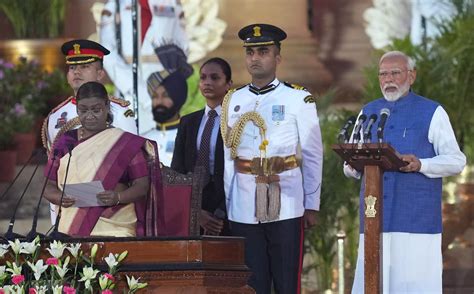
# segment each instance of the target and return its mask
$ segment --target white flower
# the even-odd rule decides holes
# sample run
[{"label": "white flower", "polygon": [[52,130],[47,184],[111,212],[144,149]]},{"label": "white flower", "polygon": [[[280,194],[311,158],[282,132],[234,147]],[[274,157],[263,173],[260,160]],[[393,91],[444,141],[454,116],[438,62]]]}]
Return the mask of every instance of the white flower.
[{"label": "white flower", "polygon": [[5,269],[7,270],[5,271],[12,273],[14,275],[21,275],[22,270],[22,266],[20,265],[19,267],[15,262],[13,263],[12,264],[12,268]]},{"label": "white flower", "polygon": [[3,258],[6,253],[8,252],[8,248],[11,247],[7,244],[0,244],[0,258]]},{"label": "white flower", "polygon": [[126,277],[128,286],[130,290],[132,293],[138,290],[146,287],[147,285],[147,283],[139,283],[139,279],[141,278],[136,279],[132,275],[131,279],[128,275]]},{"label": "white flower", "polygon": [[63,286],[61,285],[57,285],[55,286],[54,286],[52,290],[53,290],[53,294],[62,294],[62,290]]},{"label": "white flower", "polygon": [[5,273],[6,267],[7,266],[0,266],[0,276],[1,276]]},{"label": "white flower", "polygon": [[33,288],[36,290],[36,294],[46,294],[48,290],[48,287],[43,285],[44,286],[38,286]]},{"label": "white flower", "polygon": [[39,241],[39,237],[37,237],[31,242],[24,242],[21,244],[22,246],[21,250],[20,248],[20,253],[25,253],[29,255],[30,255],[34,254],[37,248],[38,247],[40,246]]},{"label": "white flower", "polygon": [[15,241],[14,242],[10,241],[8,241],[10,247],[16,256],[17,255],[19,254],[21,249],[22,249],[22,243],[18,240],[20,239],[15,239]]},{"label": "white flower", "polygon": [[66,247],[66,245],[59,241],[54,240],[52,244],[51,242],[50,245],[48,249],[47,249],[48,251],[51,255],[52,256],[59,259],[63,254],[64,251]]},{"label": "white flower", "polygon": [[23,286],[15,285],[5,285],[4,287],[5,293],[10,294],[24,294],[24,291]]},{"label": "white flower", "polygon": [[109,253],[108,257],[105,257],[104,259],[107,264],[109,268],[110,269],[111,269],[117,266],[118,265],[118,261],[116,260],[116,256],[111,253]]},{"label": "white flower", "polygon": [[74,258],[77,258],[79,253],[79,251],[81,247],[81,243],[74,243],[76,244],[71,244],[66,248],[71,254]]},{"label": "white flower", "polygon": [[94,244],[91,249],[91,252],[90,257],[91,261],[93,261],[97,252],[98,248],[98,244]]},{"label": "white flower", "polygon": [[68,267],[67,269],[70,259],[69,255],[65,260],[63,266],[61,267],[58,265],[54,265],[58,274],[61,278],[62,279],[64,279],[64,277],[69,270]]},{"label": "white flower", "polygon": [[128,255],[128,251],[126,251],[122,252],[118,257],[117,260],[119,263],[124,260],[127,256]]},{"label": "white flower", "polygon": [[32,270],[37,281],[41,278],[41,275],[45,272],[48,267],[48,265],[44,265],[44,261],[41,259],[34,264],[28,261],[27,263]]},{"label": "white flower", "polygon": [[96,278],[96,276],[99,272],[99,271],[94,269],[91,267],[84,267],[83,270],[82,274],[82,278],[79,280],[83,282],[85,281],[85,288],[88,289],[91,287],[90,282],[92,280]]}]

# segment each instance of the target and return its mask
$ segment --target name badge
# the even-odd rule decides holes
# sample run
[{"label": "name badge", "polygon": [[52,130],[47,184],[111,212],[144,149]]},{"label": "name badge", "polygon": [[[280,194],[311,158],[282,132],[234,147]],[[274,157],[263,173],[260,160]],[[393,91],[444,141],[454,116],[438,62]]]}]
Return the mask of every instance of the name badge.
[{"label": "name badge", "polygon": [[272,108],[272,120],[275,121],[283,121],[285,118],[285,105],[273,105]]},{"label": "name badge", "polygon": [[168,17],[172,18],[175,17],[175,11],[173,6],[170,6],[160,5],[158,6],[153,6],[153,12],[155,16],[162,17]]}]

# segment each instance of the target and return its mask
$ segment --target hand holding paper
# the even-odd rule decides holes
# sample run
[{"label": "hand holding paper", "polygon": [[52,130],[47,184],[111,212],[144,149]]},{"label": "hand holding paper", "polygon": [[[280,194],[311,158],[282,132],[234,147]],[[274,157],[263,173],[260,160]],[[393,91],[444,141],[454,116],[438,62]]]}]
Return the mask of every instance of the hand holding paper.
[{"label": "hand holding paper", "polygon": [[87,207],[102,206],[105,204],[98,202],[97,194],[104,191],[103,185],[102,185],[101,181],[94,181],[86,183],[66,184],[64,189],[66,195],[70,197],[75,199],[74,207]]}]

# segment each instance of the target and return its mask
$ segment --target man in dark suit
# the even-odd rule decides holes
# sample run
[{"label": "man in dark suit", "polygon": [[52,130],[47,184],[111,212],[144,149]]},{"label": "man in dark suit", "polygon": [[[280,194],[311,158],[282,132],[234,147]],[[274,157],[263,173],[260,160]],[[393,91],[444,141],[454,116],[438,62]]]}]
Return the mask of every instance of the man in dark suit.
[{"label": "man in dark suit", "polygon": [[223,182],[224,164],[223,142],[219,126],[220,124],[221,104],[224,97],[231,85],[231,74],[230,67],[227,62],[219,58],[212,58],[204,63],[200,70],[200,89],[205,98],[207,104],[205,108],[181,118],[176,138],[171,168],[181,173],[193,172],[196,166],[203,166],[206,170],[205,184],[202,194],[202,206],[200,222],[203,233],[209,235],[229,235],[227,221],[225,195]]}]

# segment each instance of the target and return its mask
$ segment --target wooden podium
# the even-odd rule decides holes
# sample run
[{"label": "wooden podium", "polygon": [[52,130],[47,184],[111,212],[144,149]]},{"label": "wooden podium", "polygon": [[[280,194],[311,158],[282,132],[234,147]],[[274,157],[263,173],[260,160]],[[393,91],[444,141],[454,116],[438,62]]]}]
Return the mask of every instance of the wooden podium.
[{"label": "wooden podium", "polygon": [[366,294],[383,293],[383,245],[381,232],[383,232],[383,175],[384,171],[398,171],[400,167],[405,166],[406,162],[402,161],[399,154],[395,151],[393,147],[386,143],[372,143],[370,144],[337,144],[332,146],[332,149],[344,159],[347,163],[358,171],[363,172],[364,176],[365,191],[364,196],[365,207],[359,207],[364,210],[364,285]]},{"label": "wooden podium", "polygon": [[110,253],[120,253],[127,249],[129,254],[120,268],[119,290],[127,285],[125,275],[141,277],[140,281],[149,283],[147,287],[143,293],[231,293],[254,293],[253,289],[246,285],[251,272],[244,263],[244,239],[236,237],[221,237],[202,236],[191,238],[124,238],[80,239],[84,251],[98,242],[99,248],[97,255],[98,261]]}]

